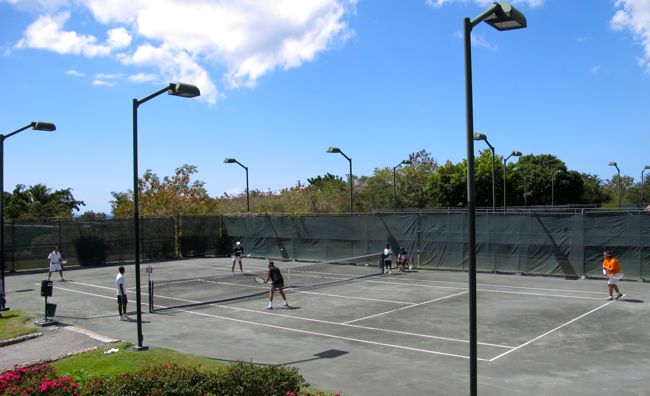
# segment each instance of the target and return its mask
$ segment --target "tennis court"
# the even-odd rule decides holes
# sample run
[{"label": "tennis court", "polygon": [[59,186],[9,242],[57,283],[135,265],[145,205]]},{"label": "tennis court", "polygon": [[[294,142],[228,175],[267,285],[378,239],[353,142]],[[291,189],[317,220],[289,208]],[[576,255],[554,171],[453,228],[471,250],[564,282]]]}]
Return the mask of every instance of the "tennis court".
[{"label": "tennis court", "polygon": [[[147,264],[141,266],[144,345],[163,347],[223,360],[240,360],[297,366],[312,385],[350,395],[430,394],[439,395],[469,394],[469,338],[467,272],[420,271],[367,276],[378,267],[336,266],[330,270],[313,271],[309,276],[328,280],[286,290],[291,309],[279,309],[282,301],[277,293],[273,310],[266,310],[265,285],[245,284],[255,292],[245,298],[207,303],[213,285],[241,288],[224,279],[193,286],[188,295],[162,295],[155,298],[155,313],[149,313]],[[478,274],[478,353],[479,395],[617,394],[622,395],[643,395],[650,390],[650,344],[647,283],[621,282],[621,289],[627,296],[619,301],[607,301],[605,280],[568,280],[557,278],[486,274]],[[117,266],[67,271],[67,282],[55,282],[51,303],[57,303],[57,319],[114,338],[137,342],[136,322],[118,322],[114,288]],[[152,263],[154,282],[158,280],[205,277],[231,272],[229,258],[208,258]],[[40,314],[44,303],[38,292],[43,274],[9,275],[7,285],[10,307]],[[126,266],[130,317],[135,318],[134,265]],[[266,269],[266,261],[249,258],[244,259],[244,269],[253,272]],[[287,279],[291,268],[303,267],[305,263],[275,262]]]}]

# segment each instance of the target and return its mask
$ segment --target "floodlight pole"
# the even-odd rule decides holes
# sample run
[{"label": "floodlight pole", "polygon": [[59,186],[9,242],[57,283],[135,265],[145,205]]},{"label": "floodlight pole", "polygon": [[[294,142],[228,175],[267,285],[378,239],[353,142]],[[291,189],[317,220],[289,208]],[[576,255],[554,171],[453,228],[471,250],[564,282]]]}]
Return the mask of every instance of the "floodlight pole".
[{"label": "floodlight pole", "polygon": [[393,185],[394,205],[394,210],[396,213],[397,209],[397,203],[396,184],[396,169],[400,167],[401,165],[406,164],[410,164],[413,162],[410,160],[402,160],[401,162],[394,167],[393,168]]},{"label": "floodlight pole", "polygon": [[134,233],[135,255],[136,304],[137,332],[138,345],[132,349],[139,351],[148,350],[147,346],[143,344],[141,297],[140,264],[140,247],[139,206],[138,198],[139,194],[138,165],[138,131],[137,112],[140,105],[166,92],[171,95],[190,98],[201,95],[199,89],[192,85],[181,83],[171,84],[140,100],[132,99],[133,121],[133,191],[134,213]]},{"label": "floodlight pole", "polygon": [[564,172],[560,169],[557,169],[552,175],[552,200],[551,207],[554,207],[554,184],[555,176],[559,173]]},{"label": "floodlight pole", "polygon": [[331,153],[338,153],[340,154],[348,160],[349,164],[349,192],[350,210],[350,214],[354,213],[353,212],[353,188],[352,165],[352,159],[349,157],[337,147],[329,147],[326,151],[326,152]]},{"label": "floodlight pole", "polygon": [[470,327],[469,331],[470,345],[470,396],[477,396],[477,320],[476,297],[476,260],[475,199],[474,170],[474,153],[473,136],[474,132],[473,117],[472,76],[471,51],[471,31],[475,26],[484,21],[499,30],[508,30],[526,27],[526,21],[524,16],[507,3],[495,3],[477,17],[472,20],[464,18],[464,45],[465,67],[466,109],[467,174],[468,231],[469,269],[469,317]]},{"label": "floodlight pole", "polygon": [[234,158],[226,158],[223,163],[236,163],[240,166],[245,169],[246,179],[246,186],[247,206],[247,212],[250,213],[250,206],[249,185],[249,174],[248,167],[245,166]]},{"label": "floodlight pole", "polygon": [[486,142],[491,151],[492,157],[492,200],[493,212],[496,212],[496,200],[495,181],[496,177],[495,164],[495,149],[489,142],[486,135],[481,133],[474,133],[474,140],[482,140]]},{"label": "floodlight pole", "polygon": [[644,202],[644,197],[643,193],[644,187],[644,171],[648,169],[650,169],[650,165],[647,165],[642,169],[641,174],[641,187],[640,185],[641,193],[641,200],[642,208],[643,210]]},{"label": "floodlight pole", "polygon": [[527,207],[527,176],[524,172],[523,179],[524,177],[524,206]]},{"label": "floodlight pole", "polygon": [[55,124],[48,122],[31,122],[31,123],[8,134],[0,134],[0,283],[2,287],[1,291],[5,296],[0,295],[0,297],[5,297],[5,303],[6,301],[6,289],[7,291],[5,280],[5,250],[4,219],[4,141],[8,138],[28,129],[43,131],[55,131],[56,129]]},{"label": "floodlight pole", "polygon": [[518,157],[522,155],[521,152],[517,151],[513,151],[508,157],[504,159],[503,183],[504,197],[503,210],[505,214],[507,210],[506,202],[507,200],[507,187],[506,189],[507,183],[506,179],[507,167],[507,163],[508,159],[514,156]]},{"label": "floodlight pole", "polygon": [[622,183],[620,175],[620,170],[618,166],[617,167],[617,162],[612,161],[607,165],[612,166],[616,168],[618,176],[618,207],[620,210],[621,206],[622,196],[622,192],[621,183]]}]

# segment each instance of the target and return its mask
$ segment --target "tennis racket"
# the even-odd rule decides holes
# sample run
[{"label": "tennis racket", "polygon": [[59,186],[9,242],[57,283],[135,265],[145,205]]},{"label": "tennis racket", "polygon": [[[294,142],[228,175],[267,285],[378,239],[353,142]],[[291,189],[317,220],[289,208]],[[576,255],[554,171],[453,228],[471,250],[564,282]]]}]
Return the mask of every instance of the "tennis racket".
[{"label": "tennis racket", "polygon": [[254,278],[255,282],[259,284],[261,284],[265,283],[265,280],[261,277],[259,275],[255,275]]}]

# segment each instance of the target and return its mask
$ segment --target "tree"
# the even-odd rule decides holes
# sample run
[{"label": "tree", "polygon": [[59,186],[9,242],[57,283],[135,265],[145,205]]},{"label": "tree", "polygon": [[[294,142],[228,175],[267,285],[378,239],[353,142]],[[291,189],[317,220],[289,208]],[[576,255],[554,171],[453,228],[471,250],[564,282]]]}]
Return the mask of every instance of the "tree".
[{"label": "tree", "polygon": [[85,203],[74,198],[71,188],[63,189],[52,192],[50,188],[43,184],[37,184],[28,188],[19,183],[11,194],[4,192],[5,211],[7,218],[20,219],[51,218],[71,218]]},{"label": "tree", "polygon": [[467,166],[465,161],[454,165],[451,161],[447,161],[444,165],[438,167],[435,173],[431,174],[424,191],[432,196],[433,202],[433,206],[442,207],[461,207],[465,206],[467,201],[466,186],[466,170]]},{"label": "tree", "polygon": [[402,167],[397,170],[397,190],[399,198],[400,206],[406,208],[425,208],[435,205],[433,196],[425,189],[428,184],[430,176],[435,173],[438,167],[438,163],[432,157],[430,153],[424,150],[409,154],[409,160],[413,163]]},{"label": "tree", "polygon": [[[212,206],[203,181],[198,180],[191,183],[191,176],[199,171],[196,166],[186,164],[176,169],[174,174],[171,178],[166,176],[162,180],[150,170],[146,171],[142,178],[138,180],[139,198],[139,211],[142,216],[167,216],[189,214],[207,214]],[[133,215],[133,190],[125,192],[112,192],[113,199],[111,203],[112,213],[114,217],[128,217]]]}]

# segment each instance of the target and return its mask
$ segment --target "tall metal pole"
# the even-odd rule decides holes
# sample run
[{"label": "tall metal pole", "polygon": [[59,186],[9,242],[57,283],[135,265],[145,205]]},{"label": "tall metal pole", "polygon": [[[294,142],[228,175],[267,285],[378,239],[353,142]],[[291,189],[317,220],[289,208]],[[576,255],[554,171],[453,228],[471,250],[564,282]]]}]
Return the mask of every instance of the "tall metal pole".
[{"label": "tall metal pole", "polygon": [[465,66],[466,104],[466,131],[467,165],[467,186],[468,224],[469,288],[469,333],[470,355],[470,395],[474,396],[477,395],[477,314],[476,267],[476,256],[475,247],[476,243],[475,216],[475,194],[474,171],[474,144],[473,135],[474,131],[473,120],[472,68],[471,63],[471,36],[472,24],[469,18],[464,18],[464,44]]},{"label": "tall metal pole", "polygon": [[644,172],[646,169],[650,169],[650,166],[648,165],[647,165],[642,169],[641,174],[641,187],[640,185],[641,191],[641,200],[642,208],[644,205],[644,181],[645,183],[644,176]]},{"label": "tall metal pole", "polygon": [[250,205],[249,186],[249,178],[248,167],[243,167],[245,168],[246,176],[246,185],[247,203],[247,212],[250,213]]},{"label": "tall metal pole", "polygon": [[[493,209],[493,213],[496,212],[496,197],[495,182],[496,178],[495,161],[495,148],[488,144],[490,147],[492,154],[492,197]],[[486,142],[487,144],[487,139]]]},{"label": "tall metal pole", "polygon": [[352,159],[344,155],[348,160],[349,162],[349,186],[350,194],[349,192],[350,198],[349,196],[350,206],[350,214],[354,213],[353,212],[353,187],[352,166]]},{"label": "tall metal pole", "polygon": [[140,280],[140,242],[139,207],[138,162],[138,129],[137,114],[139,103],[137,99],[133,99],[133,187],[134,215],[135,272],[136,288],[136,310],[137,332],[137,345],[136,350],[146,350],[149,348],[143,345],[142,316],[141,305]]},{"label": "tall metal pole", "polygon": [[399,165],[393,168],[393,188],[394,206],[394,210],[396,213],[397,209],[397,203],[396,184],[396,170]]},{"label": "tall metal pole", "polygon": [[4,237],[5,239],[4,230],[4,160],[4,142],[5,138],[4,134],[0,134],[0,281],[1,291],[5,295],[0,295],[1,298],[6,296],[5,271],[5,260]]}]

